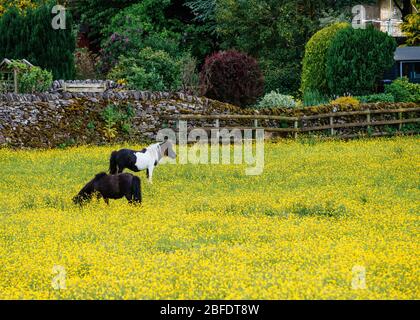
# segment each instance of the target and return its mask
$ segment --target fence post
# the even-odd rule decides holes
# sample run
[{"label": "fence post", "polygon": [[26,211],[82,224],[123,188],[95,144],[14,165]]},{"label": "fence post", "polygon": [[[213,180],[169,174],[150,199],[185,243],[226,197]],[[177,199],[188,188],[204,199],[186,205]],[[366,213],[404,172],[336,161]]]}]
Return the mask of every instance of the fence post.
[{"label": "fence post", "polygon": [[252,132],[252,135],[253,139],[257,139],[257,133],[258,123],[258,119],[254,119],[253,124],[254,124],[255,132]]},{"label": "fence post", "polygon": [[298,136],[298,134],[297,130],[299,125],[298,120],[295,120],[294,123],[294,130],[295,128],[294,136],[295,140]]},{"label": "fence post", "polygon": [[371,121],[371,116],[369,108],[367,111],[367,121],[368,125],[367,126],[367,131],[369,135],[371,127],[369,124]]},{"label": "fence post", "polygon": [[[403,119],[403,115],[402,112],[399,112],[399,120],[401,121]],[[400,123],[399,126],[399,131],[403,130],[402,129],[402,123]]]},{"label": "fence post", "polygon": [[[330,118],[330,126],[333,126],[334,122],[334,118],[332,115]],[[331,127],[330,132],[330,133],[332,137],[335,133],[334,128]]]}]

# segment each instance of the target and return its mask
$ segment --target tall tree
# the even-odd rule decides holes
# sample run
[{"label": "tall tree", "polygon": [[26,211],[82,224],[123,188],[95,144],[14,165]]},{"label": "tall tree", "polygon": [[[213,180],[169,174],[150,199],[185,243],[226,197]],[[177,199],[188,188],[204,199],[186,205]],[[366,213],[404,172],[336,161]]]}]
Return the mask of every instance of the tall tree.
[{"label": "tall tree", "polygon": [[75,38],[73,32],[71,15],[67,13],[66,20],[66,29],[62,29],[56,30],[52,28],[51,23],[53,16],[51,13],[54,3],[48,3],[40,6],[34,9],[27,9],[24,14],[20,13],[17,8],[12,8],[0,17],[0,57],[5,57],[13,59],[21,59],[25,58],[34,64],[52,72],[55,79],[71,79],[74,75],[74,60],[73,55],[75,48]]},{"label": "tall tree", "polygon": [[336,11],[351,10],[352,5],[359,4],[361,0],[221,0],[217,0],[216,11],[217,30],[221,39],[223,48],[235,48],[250,54],[259,60],[266,79],[266,91],[278,89],[284,93],[297,94],[300,84],[301,63],[303,56],[305,44],[314,33],[320,29],[320,19],[328,8]]},{"label": "tall tree", "polygon": [[394,5],[401,11],[403,20],[406,16],[407,16],[412,13],[413,6],[412,2],[414,1],[412,0],[393,0]]},{"label": "tall tree", "polygon": [[413,13],[405,16],[403,24],[401,25],[401,29],[404,33],[406,37],[406,44],[412,46],[420,46],[420,1],[412,0]]},{"label": "tall tree", "polygon": [[140,2],[137,0],[109,0],[105,1],[101,0],[74,0],[70,2],[70,8],[72,9],[76,22],[80,23],[87,31],[87,35],[91,43],[91,47],[99,51],[101,41],[103,37],[102,31],[104,27],[108,25],[113,17],[121,10],[135,3]]}]

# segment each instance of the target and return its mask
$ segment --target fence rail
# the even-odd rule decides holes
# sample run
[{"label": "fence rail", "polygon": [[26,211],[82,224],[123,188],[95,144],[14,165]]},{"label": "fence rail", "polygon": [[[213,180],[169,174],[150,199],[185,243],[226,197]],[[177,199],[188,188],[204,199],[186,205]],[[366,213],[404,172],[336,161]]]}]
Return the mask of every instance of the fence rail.
[{"label": "fence rail", "polygon": [[[336,135],[338,130],[347,128],[364,127],[368,130],[372,127],[376,126],[399,125],[398,129],[401,130],[403,124],[414,123],[420,123],[420,117],[404,118],[404,115],[408,113],[415,113],[420,112],[420,108],[408,108],[373,110],[328,113],[315,115],[292,117],[272,115],[208,115],[190,114],[163,116],[164,120],[175,121],[187,120],[198,121],[215,120],[214,126],[209,126],[195,127],[189,130],[196,129],[208,130],[220,128],[220,120],[253,120],[253,126],[242,126],[244,125],[222,127],[230,130],[235,129],[243,130],[250,129],[262,129],[268,132],[292,133],[296,139],[298,133],[329,130],[329,135]],[[259,125],[260,120],[279,121],[287,122],[291,124],[287,128],[271,126],[264,127]],[[353,122],[335,123],[335,118],[343,117],[362,116],[366,116],[366,121]],[[399,119],[381,120],[372,120],[372,115],[391,114],[397,114]],[[305,126],[305,122],[312,120],[329,119],[329,124],[325,125]],[[377,132],[369,134],[372,136],[389,135],[387,132]],[[348,134],[341,137],[353,137],[358,136],[358,134]],[[411,130],[406,133],[416,133],[416,131]]]}]

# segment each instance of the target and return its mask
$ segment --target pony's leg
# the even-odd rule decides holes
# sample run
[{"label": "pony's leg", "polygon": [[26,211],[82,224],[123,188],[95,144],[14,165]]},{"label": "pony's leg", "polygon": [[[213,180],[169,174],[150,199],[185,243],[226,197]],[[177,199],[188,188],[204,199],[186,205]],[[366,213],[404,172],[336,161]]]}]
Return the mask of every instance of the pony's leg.
[{"label": "pony's leg", "polygon": [[130,205],[131,203],[132,205],[133,197],[132,188],[130,186],[130,189],[125,192],[125,197]]},{"label": "pony's leg", "polygon": [[152,178],[153,174],[154,166],[152,166],[148,168],[147,171],[147,177],[150,184],[152,184]]}]

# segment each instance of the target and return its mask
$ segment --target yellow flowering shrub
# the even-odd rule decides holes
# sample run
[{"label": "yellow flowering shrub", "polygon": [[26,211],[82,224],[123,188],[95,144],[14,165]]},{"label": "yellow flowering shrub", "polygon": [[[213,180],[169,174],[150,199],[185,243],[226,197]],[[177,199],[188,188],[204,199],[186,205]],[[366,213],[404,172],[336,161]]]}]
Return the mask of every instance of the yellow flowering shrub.
[{"label": "yellow flowering shrub", "polygon": [[[107,170],[110,151],[123,146],[103,147],[77,147],[64,150],[24,151],[0,150],[0,299],[419,299],[419,216],[420,140],[415,137],[398,137],[390,139],[318,142],[313,144],[296,141],[265,144],[265,172],[259,176],[244,176],[245,165],[161,165],[156,168],[152,185],[146,182],[145,174],[141,173],[144,203],[141,207],[130,207],[124,199],[111,201],[109,207],[102,201],[94,201],[82,209],[74,205],[70,200],[94,174]],[[57,270],[64,270],[65,286],[56,287]],[[366,272],[362,275],[365,287],[354,286],[360,268]]]},{"label": "yellow flowering shrub", "polygon": [[353,97],[349,96],[343,96],[345,97],[340,97],[330,102],[331,105],[336,105],[351,106],[355,107],[360,105],[360,104],[359,100]]}]

